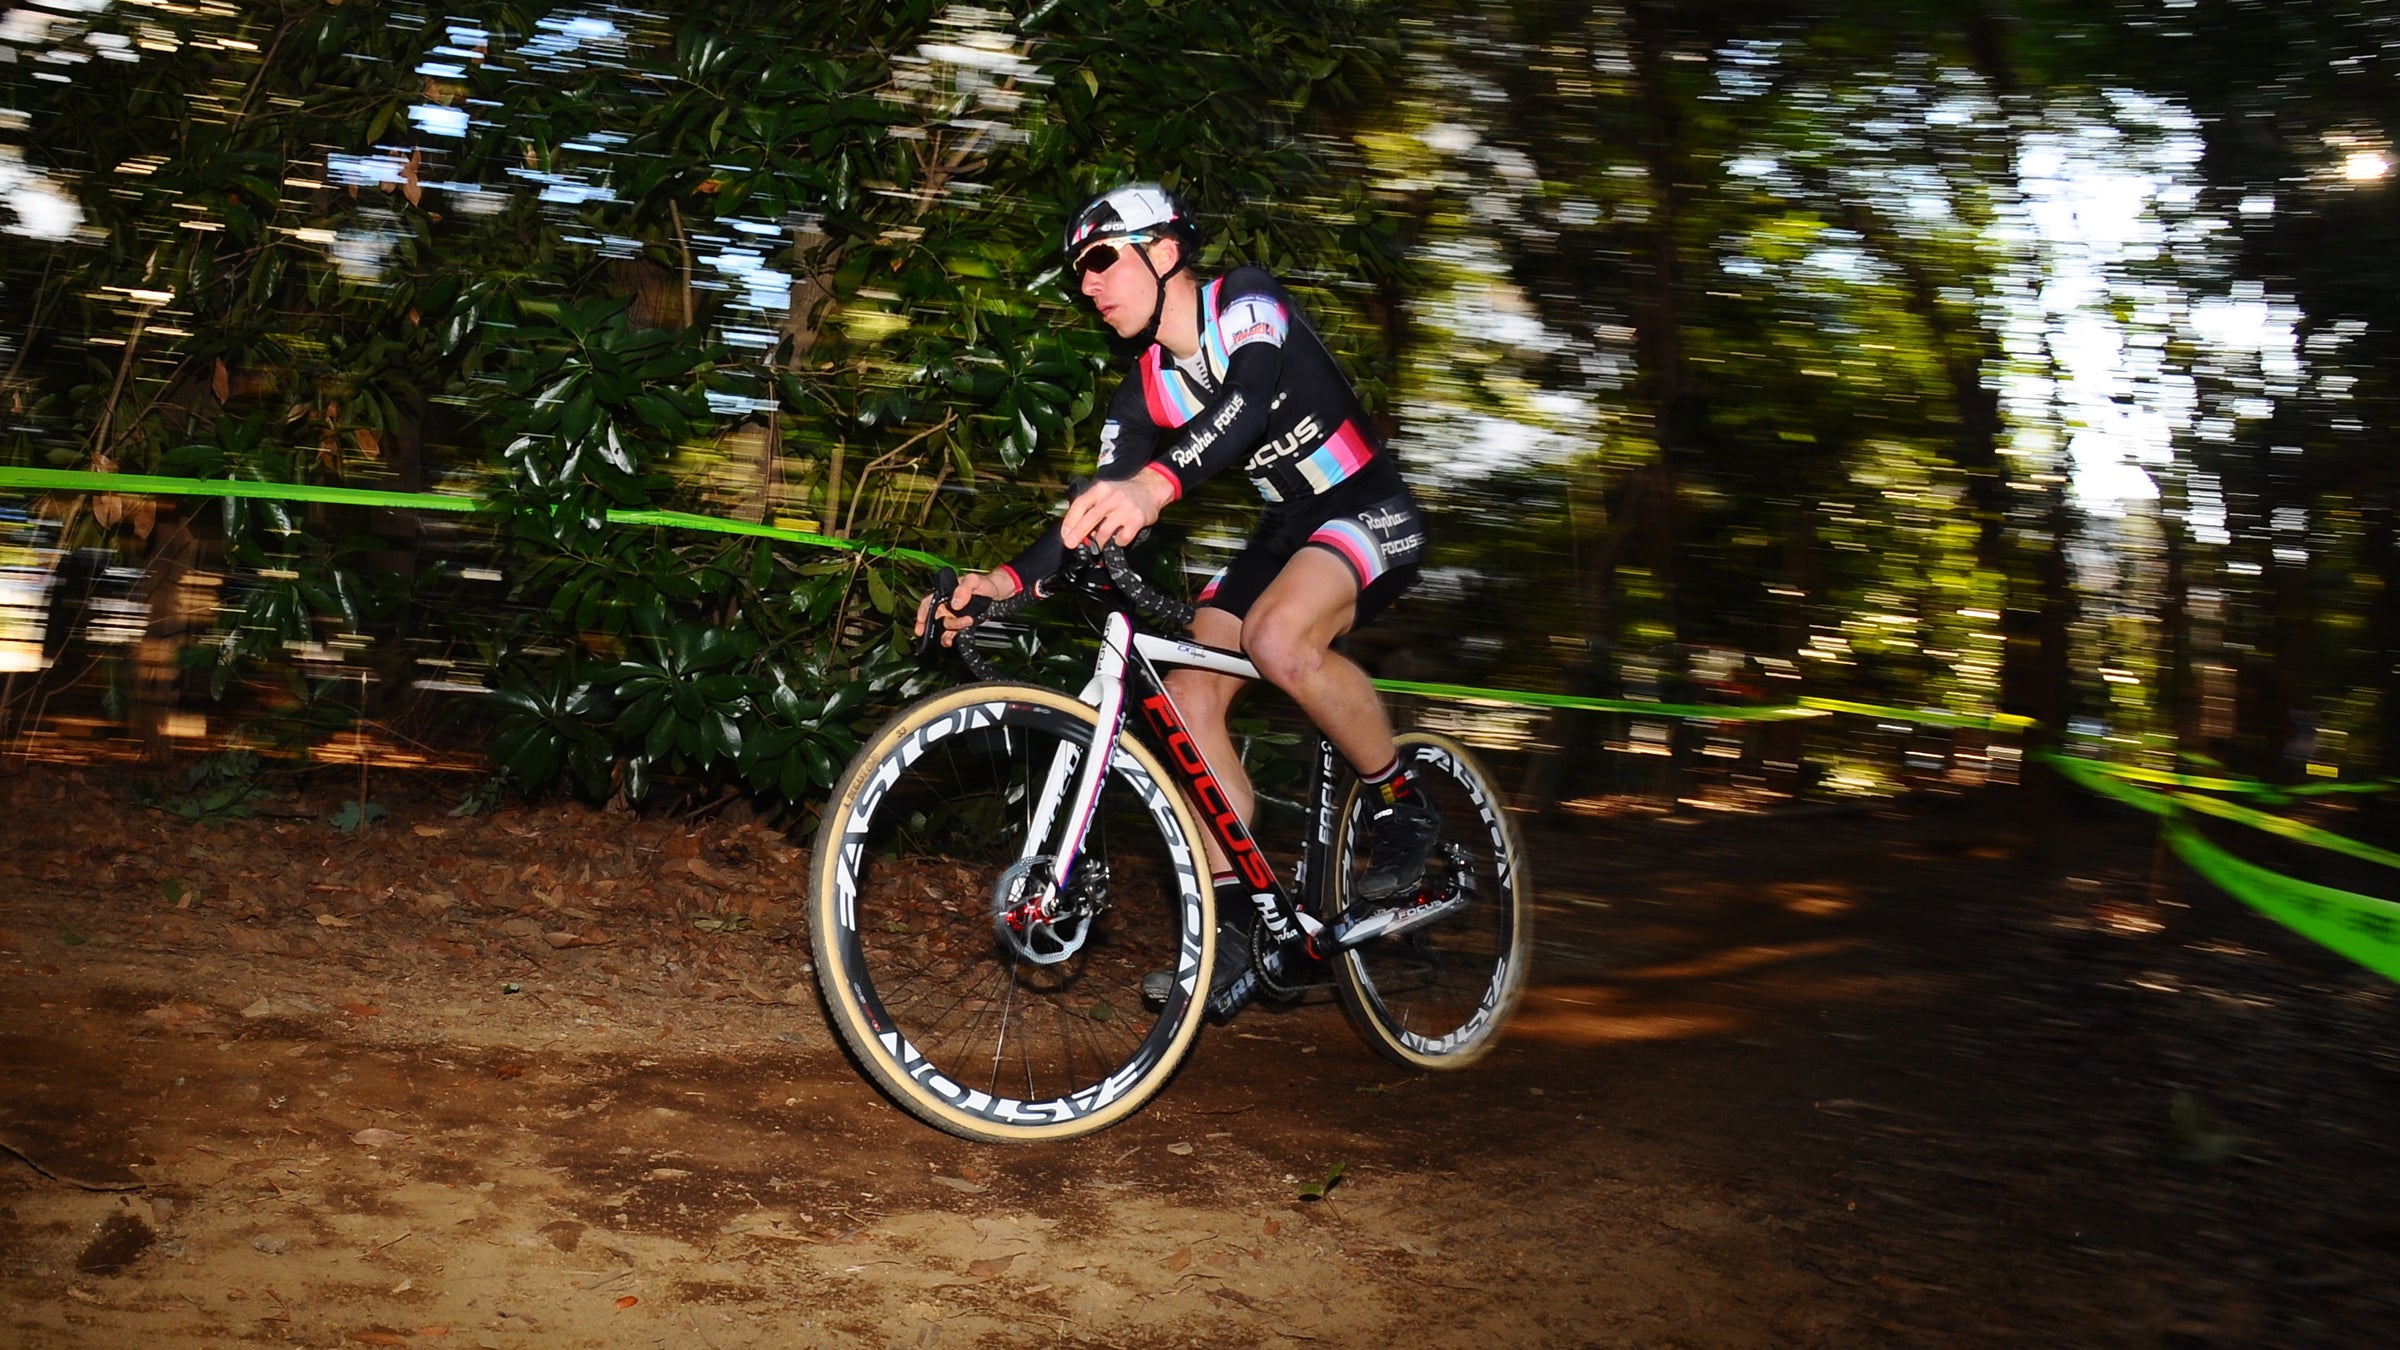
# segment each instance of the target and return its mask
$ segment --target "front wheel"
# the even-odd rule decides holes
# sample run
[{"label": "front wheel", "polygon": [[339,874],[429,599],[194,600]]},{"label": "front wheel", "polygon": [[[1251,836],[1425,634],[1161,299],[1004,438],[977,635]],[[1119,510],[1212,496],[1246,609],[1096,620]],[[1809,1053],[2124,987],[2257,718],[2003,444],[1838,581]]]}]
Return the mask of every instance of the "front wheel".
[{"label": "front wheel", "polygon": [[[1120,735],[1076,865],[1063,879],[1053,922],[1024,924],[1023,897],[1052,878],[1057,824],[1095,731],[1094,710],[1041,686],[997,683],[948,689],[908,707],[858,752],[835,789],[819,830],[812,864],[811,937],[820,985],[837,1030],[871,1078],[909,1112],[952,1134],[995,1143],[1064,1138],[1099,1130],[1124,1118],[1159,1090],[1178,1067],[1200,1023],[1215,926],[1199,826],[1166,769],[1144,745]],[[1141,979],[1154,969],[1177,972],[1164,1008],[1146,1009]]]},{"label": "front wheel", "polygon": [[[1399,935],[1371,940],[1336,956],[1333,972],[1338,999],[1353,1026],[1377,1053],[1397,1063],[1428,1069],[1464,1068],[1489,1050],[1520,997],[1530,959],[1533,891],[1521,847],[1490,777],[1464,746],[1446,735],[1411,731],[1397,737],[1403,755],[1413,755],[1417,788],[1442,816],[1442,831],[1424,883],[1439,894],[1468,887],[1472,898],[1455,912]],[[1351,884],[1366,865],[1372,797],[1353,779],[1340,804],[1332,875],[1335,905],[1345,903]]]}]

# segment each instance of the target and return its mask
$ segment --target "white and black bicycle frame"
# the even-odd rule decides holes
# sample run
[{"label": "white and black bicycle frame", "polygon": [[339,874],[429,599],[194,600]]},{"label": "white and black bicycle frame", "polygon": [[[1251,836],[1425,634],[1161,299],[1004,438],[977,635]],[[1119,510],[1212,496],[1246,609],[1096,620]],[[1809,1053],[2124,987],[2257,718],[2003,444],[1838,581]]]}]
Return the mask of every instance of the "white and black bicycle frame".
[{"label": "white and black bicycle frame", "polygon": [[1061,746],[1033,803],[1033,821],[1024,846],[1027,860],[1048,858],[1047,875],[1027,874],[1029,889],[1019,894],[1014,925],[1045,924],[1059,910],[1061,891],[1070,891],[1109,762],[1096,749],[1114,745],[1133,706],[1181,780],[1183,787],[1244,884],[1269,943],[1281,953],[1322,957],[1373,934],[1350,935],[1340,920],[1329,923],[1316,917],[1335,825],[1334,801],[1339,765],[1332,745],[1318,738],[1310,827],[1291,890],[1286,890],[1233,807],[1160,677],[1160,666],[1199,668],[1247,680],[1260,679],[1257,666],[1239,654],[1136,630],[1125,612],[1108,614],[1093,675],[1079,697],[1097,712],[1090,746]]}]

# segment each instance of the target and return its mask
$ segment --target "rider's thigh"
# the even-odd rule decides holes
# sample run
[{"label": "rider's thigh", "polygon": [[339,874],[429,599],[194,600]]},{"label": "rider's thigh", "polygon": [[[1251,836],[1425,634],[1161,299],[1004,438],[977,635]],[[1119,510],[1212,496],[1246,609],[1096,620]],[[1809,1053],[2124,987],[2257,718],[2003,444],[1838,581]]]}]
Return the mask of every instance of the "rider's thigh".
[{"label": "rider's thigh", "polygon": [[1194,640],[1202,644],[1224,650],[1240,651],[1243,623],[1241,618],[1225,610],[1205,605],[1198,607],[1188,628]]},{"label": "rider's thigh", "polygon": [[[1165,675],[1166,686],[1187,717],[1205,715],[1205,709],[1220,712],[1229,707],[1247,681],[1234,676],[1192,667],[1177,667]],[[1243,621],[1224,610],[1204,606],[1198,609],[1190,626],[1190,634],[1199,644],[1237,652],[1242,647]]]},{"label": "rider's thigh", "polygon": [[1300,548],[1250,609],[1241,631],[1243,647],[1270,681],[1280,684],[1321,664],[1334,641],[1352,628],[1360,588],[1348,565],[1327,549],[1313,547]]}]

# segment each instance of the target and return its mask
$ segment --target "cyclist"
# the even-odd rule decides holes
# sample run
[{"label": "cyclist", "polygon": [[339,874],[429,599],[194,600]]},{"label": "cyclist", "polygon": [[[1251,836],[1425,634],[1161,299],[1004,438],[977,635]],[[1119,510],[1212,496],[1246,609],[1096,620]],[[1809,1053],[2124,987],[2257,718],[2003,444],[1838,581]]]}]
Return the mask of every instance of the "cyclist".
[{"label": "cyclist", "polygon": [[[1401,761],[1385,711],[1366,673],[1331,645],[1380,611],[1415,581],[1426,538],[1420,514],[1391,453],[1379,443],[1351,384],[1283,287],[1261,268],[1243,266],[1204,283],[1192,271],[1201,231],[1183,204],[1158,184],[1136,183],[1112,189],[1078,211],[1065,233],[1065,262],[1133,367],[1114,396],[1101,431],[1096,480],[1069,503],[1062,520],[1008,565],[962,579],[950,597],[927,596],[918,609],[917,631],[938,613],[947,645],[968,622],[957,611],[976,597],[1004,598],[1057,573],[1067,550],[1090,542],[1126,544],[1193,487],[1238,463],[1268,504],[1242,552],[1201,591],[1191,633],[1199,643],[1245,653],[1266,679],[1292,697],[1379,797],[1368,867],[1353,892],[1368,909],[1411,901],[1441,824]],[[1248,822],[1256,799],[1225,721],[1246,680],[1213,672],[1179,668],[1166,681],[1235,811]],[[1211,836],[1221,947],[1246,954],[1256,902]],[[1248,962],[1229,955],[1216,963],[1211,996],[1222,995],[1240,979]]]}]

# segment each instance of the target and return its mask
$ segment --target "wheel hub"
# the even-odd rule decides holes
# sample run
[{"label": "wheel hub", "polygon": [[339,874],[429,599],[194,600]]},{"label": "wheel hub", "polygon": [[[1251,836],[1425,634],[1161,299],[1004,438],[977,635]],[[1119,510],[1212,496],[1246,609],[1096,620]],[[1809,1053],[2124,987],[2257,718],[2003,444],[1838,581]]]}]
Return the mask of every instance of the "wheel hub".
[{"label": "wheel hub", "polygon": [[1043,895],[1049,890],[1050,858],[1038,856],[1019,860],[1003,871],[995,883],[992,901],[993,930],[1002,946],[1031,964],[1047,965],[1065,962],[1080,950],[1090,935],[1091,910],[1059,894],[1050,913],[1043,913]]}]

